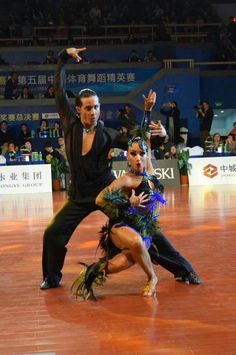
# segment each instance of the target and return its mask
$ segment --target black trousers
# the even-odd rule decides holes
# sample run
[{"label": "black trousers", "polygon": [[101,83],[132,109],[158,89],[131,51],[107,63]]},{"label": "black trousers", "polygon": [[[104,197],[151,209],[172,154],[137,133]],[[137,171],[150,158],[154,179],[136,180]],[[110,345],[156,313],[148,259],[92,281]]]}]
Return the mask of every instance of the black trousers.
[{"label": "black trousers", "polygon": [[[68,200],[56,215],[45,231],[43,241],[43,254],[42,258],[43,276],[51,285],[58,285],[62,276],[62,270],[67,249],[66,246],[76,228],[83,219],[93,211],[97,210],[97,206],[92,203],[78,203]],[[150,247],[149,252],[152,262],[160,265],[175,275],[184,275],[193,270],[190,264],[179,254],[165,237],[161,231],[157,231],[153,237],[153,241],[157,248],[159,253],[156,252],[156,248]]]}]

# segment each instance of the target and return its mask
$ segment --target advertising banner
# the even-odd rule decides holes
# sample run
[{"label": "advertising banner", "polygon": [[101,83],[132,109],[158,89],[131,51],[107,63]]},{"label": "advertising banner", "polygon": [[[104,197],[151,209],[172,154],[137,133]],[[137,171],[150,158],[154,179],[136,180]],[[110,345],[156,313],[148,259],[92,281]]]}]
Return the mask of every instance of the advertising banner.
[{"label": "advertising banner", "polygon": [[33,165],[20,165],[4,166],[0,166],[0,195],[3,194],[38,193],[47,192],[52,192],[51,171],[51,164],[35,164]]},{"label": "advertising banner", "polygon": [[205,185],[228,184],[236,184],[236,156],[222,156],[220,157],[194,158],[190,158],[189,162],[192,164],[191,174],[189,176],[189,185]]},{"label": "advertising banner", "polygon": [[[154,172],[157,178],[165,187],[168,186],[180,186],[180,182],[179,171],[177,164],[177,160],[172,159],[174,160],[159,160],[153,161]],[[115,161],[113,164],[113,170],[117,178],[123,175],[128,169],[127,162],[123,161]]]}]

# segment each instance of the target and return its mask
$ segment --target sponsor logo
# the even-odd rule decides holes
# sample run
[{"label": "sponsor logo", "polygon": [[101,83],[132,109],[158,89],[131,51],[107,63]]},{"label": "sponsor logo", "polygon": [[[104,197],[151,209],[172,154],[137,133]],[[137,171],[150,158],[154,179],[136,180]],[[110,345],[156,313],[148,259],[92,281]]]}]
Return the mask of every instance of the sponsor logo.
[{"label": "sponsor logo", "polygon": [[58,113],[42,113],[42,119],[58,119],[60,118]]},{"label": "sponsor logo", "polygon": [[203,172],[204,176],[205,176],[211,179],[217,176],[218,175],[218,171],[217,167],[211,164],[209,164],[204,167],[203,168]]}]

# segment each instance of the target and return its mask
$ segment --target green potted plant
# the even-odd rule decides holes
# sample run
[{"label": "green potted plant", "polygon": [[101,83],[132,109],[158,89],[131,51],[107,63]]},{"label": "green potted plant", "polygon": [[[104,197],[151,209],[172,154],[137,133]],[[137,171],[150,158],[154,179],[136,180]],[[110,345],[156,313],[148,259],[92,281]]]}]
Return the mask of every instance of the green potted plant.
[{"label": "green potted plant", "polygon": [[192,167],[192,164],[189,163],[189,156],[190,158],[189,150],[187,149],[185,150],[177,150],[177,154],[178,164],[180,175],[181,184],[188,184],[188,173],[189,175]]},{"label": "green potted plant", "polygon": [[61,174],[67,172],[67,170],[65,164],[55,157],[52,157],[50,160],[51,167],[52,181],[52,186],[54,191],[59,191],[61,187]]}]

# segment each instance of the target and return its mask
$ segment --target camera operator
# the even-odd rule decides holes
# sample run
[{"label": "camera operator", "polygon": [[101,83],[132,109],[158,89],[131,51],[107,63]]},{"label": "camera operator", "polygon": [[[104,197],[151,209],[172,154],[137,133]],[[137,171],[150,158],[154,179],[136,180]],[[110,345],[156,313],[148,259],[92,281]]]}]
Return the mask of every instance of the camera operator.
[{"label": "camera operator", "polygon": [[134,112],[133,112],[130,104],[126,104],[123,109],[120,109],[118,115],[117,114],[117,118],[120,122],[120,126],[123,127],[125,127],[127,130],[127,135],[129,135],[130,130],[135,127],[136,123],[136,120]]},{"label": "camera operator", "polygon": [[179,143],[179,138],[180,118],[180,111],[178,108],[177,102],[173,101],[171,102],[163,103],[160,111],[163,115],[167,116],[166,125],[166,129],[168,133],[170,140],[170,142],[177,144]]},{"label": "camera operator", "polygon": [[201,105],[195,107],[197,110],[198,117],[200,121],[200,143],[201,147],[205,148],[205,142],[207,138],[210,134],[212,122],[214,114],[213,110],[207,101],[203,101]]}]

